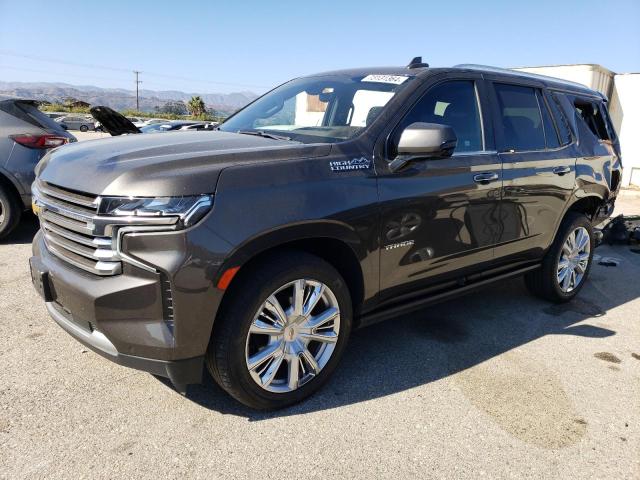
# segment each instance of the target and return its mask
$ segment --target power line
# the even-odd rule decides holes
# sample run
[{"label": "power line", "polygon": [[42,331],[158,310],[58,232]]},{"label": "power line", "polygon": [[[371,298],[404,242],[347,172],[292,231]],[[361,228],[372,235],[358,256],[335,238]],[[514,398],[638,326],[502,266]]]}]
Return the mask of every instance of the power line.
[{"label": "power line", "polygon": [[[22,58],[44,62],[74,66],[82,68],[99,69],[121,72],[130,72],[130,70],[125,68],[120,68],[95,64],[88,64],[57,59],[35,55],[6,50],[0,50],[0,55]],[[266,89],[271,87],[262,85],[250,84],[244,84],[212,81],[181,76],[170,75],[154,72],[145,71],[145,75],[164,78],[184,81],[217,85],[250,88],[255,88]]]},{"label": "power line", "polygon": [[[95,75],[76,74],[70,73],[69,74],[65,73],[64,75],[67,77],[82,78],[92,79],[121,81],[124,80],[122,77],[107,77]],[[49,70],[34,69],[22,67],[16,67],[12,65],[0,65],[0,69],[8,69],[36,73],[50,74],[53,73]],[[59,83],[64,83],[63,81]]]},{"label": "power line", "polygon": [[[66,77],[99,80],[109,80],[121,82],[128,82],[130,77],[125,78],[123,77],[109,77],[94,75],[68,73],[64,73],[65,78]],[[49,70],[36,69],[21,67],[16,67],[12,65],[4,65],[0,64],[0,70],[4,69],[21,71],[33,73],[49,74],[53,73]],[[165,83],[161,83],[145,81],[144,84],[155,87],[156,89],[175,90],[175,85],[170,85]],[[120,87],[95,87],[107,90],[120,90]],[[67,84],[73,88],[77,88],[77,85]],[[205,94],[208,92],[200,92],[196,91],[195,93]],[[23,83],[41,83],[39,82],[20,82]],[[0,80],[0,82],[10,82],[6,80]],[[63,81],[53,83],[68,83]],[[152,89],[151,92],[155,92]]]}]

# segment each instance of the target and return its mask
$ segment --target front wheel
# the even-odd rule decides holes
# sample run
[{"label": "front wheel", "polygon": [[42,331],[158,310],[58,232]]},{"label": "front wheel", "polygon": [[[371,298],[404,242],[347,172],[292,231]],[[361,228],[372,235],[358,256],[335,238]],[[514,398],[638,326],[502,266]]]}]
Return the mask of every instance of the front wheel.
[{"label": "front wheel", "polygon": [[342,277],[330,264],[315,256],[300,252],[290,252],[279,254],[261,262],[235,281],[230,296],[216,320],[207,356],[207,365],[215,380],[231,395],[245,405],[258,409],[276,409],[299,402],[313,393],[325,383],[335,368],[346,346],[352,323],[351,301],[348,289]]},{"label": "front wheel", "polygon": [[89,128],[85,125],[81,125],[79,129],[82,132],[87,132]]},{"label": "front wheel", "polygon": [[530,291],[541,298],[558,303],[566,302],[575,297],[583,286],[588,276],[590,270],[595,246],[593,228],[587,217],[578,213],[570,213],[563,221],[554,241],[544,258],[541,267],[525,276],[525,282]]}]

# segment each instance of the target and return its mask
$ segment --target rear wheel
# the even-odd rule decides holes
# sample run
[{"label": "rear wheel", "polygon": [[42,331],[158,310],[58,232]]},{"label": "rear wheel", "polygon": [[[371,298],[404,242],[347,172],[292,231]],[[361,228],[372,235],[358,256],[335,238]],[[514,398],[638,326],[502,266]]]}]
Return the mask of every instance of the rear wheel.
[{"label": "rear wheel", "polygon": [[351,327],[351,300],[344,280],[332,266],[315,256],[297,252],[273,256],[259,265],[247,275],[237,280],[229,300],[216,320],[207,356],[207,365],[215,380],[230,394],[245,405],[259,409],[276,409],[298,402],[309,396],[324,384],[335,368],[345,348]]},{"label": "rear wheel", "polygon": [[82,132],[87,132],[89,128],[85,125],[81,125],[79,129]]},{"label": "rear wheel", "polygon": [[540,297],[553,302],[566,302],[575,297],[583,286],[590,270],[595,245],[592,225],[588,218],[578,213],[571,213],[564,219],[552,245],[543,260],[541,268],[526,275],[525,280],[527,286],[531,292]]},{"label": "rear wheel", "polygon": [[16,197],[14,193],[8,190],[0,182],[0,239],[1,239],[8,235],[18,224],[22,213],[20,202]]}]

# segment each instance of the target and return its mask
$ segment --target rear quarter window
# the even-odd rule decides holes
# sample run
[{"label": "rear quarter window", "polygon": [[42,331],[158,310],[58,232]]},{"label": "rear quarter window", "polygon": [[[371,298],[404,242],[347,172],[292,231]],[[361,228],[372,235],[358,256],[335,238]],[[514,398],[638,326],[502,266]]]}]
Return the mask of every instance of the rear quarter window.
[{"label": "rear quarter window", "polygon": [[572,98],[576,116],[576,122],[586,128],[585,130],[589,132],[598,140],[611,140],[603,114],[599,107],[599,101],[593,98],[573,96]]}]

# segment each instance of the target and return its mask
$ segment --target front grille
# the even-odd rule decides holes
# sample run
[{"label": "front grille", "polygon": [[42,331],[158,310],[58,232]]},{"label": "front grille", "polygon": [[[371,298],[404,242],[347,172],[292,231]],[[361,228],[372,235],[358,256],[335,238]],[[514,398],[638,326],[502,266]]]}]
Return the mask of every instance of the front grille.
[{"label": "front grille", "polygon": [[122,264],[116,251],[111,237],[96,236],[94,232],[94,219],[97,215],[98,200],[96,196],[70,190],[44,182],[38,180],[34,193],[34,198],[40,210],[39,214],[40,224],[44,234],[45,243],[48,251],[57,257],[76,267],[94,274],[103,276],[120,274],[122,270]]}]

